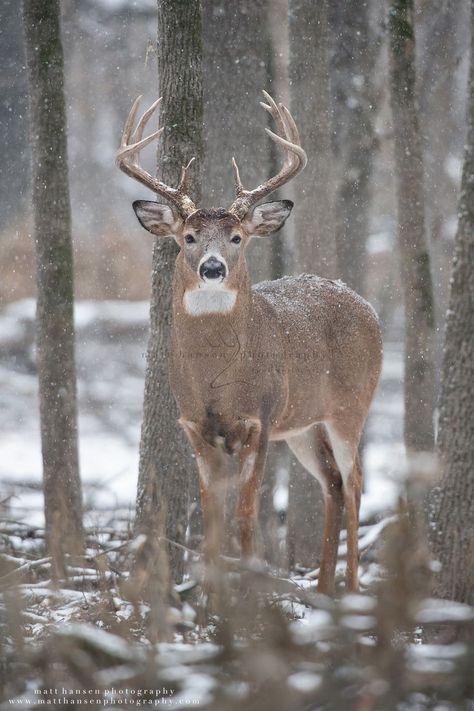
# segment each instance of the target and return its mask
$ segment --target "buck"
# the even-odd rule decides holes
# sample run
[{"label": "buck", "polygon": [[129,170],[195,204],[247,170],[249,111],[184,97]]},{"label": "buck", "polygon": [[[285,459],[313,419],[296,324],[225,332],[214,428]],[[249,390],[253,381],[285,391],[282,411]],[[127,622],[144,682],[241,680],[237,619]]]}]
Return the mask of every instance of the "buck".
[{"label": "buck", "polygon": [[269,440],[285,440],[298,459],[322,487],[325,503],[324,537],[321,551],[318,590],[329,595],[334,590],[339,538],[344,508],[347,531],[346,587],[352,591],[358,588],[358,526],[362,473],[357,447],[381,370],[382,344],[378,319],[370,305],[341,282],[310,275],[283,278],[251,286],[245,252],[251,238],[264,238],[281,228],[294,206],[289,199],[256,204],[300,173],[308,162],[295,123],[288,109],[264,92],[266,103],[260,103],[275,121],[277,133],[265,128],[271,139],[284,151],[281,171],[251,191],[243,188],[236,162],[232,159],[237,197],[228,209],[198,209],[186,192],[190,163],[183,169],[177,188],[169,187],[145,171],[140,164],[140,151],[163,132],[163,127],[143,139],[144,128],[162,99],[146,110],[134,129],[140,98],[135,101],[126,122],[116,161],[121,170],[165,199],[169,204],[138,200],[132,204],[140,224],[157,238],[174,237],[180,248],[173,273],[172,328],[169,367],[171,387],[180,413],[180,422],[194,451],[198,468],[204,525],[204,545],[208,559],[218,554],[212,532],[223,509],[218,488],[226,476],[226,456],[239,458],[239,488],[236,515],[239,525],[242,557],[254,556],[259,495]]}]

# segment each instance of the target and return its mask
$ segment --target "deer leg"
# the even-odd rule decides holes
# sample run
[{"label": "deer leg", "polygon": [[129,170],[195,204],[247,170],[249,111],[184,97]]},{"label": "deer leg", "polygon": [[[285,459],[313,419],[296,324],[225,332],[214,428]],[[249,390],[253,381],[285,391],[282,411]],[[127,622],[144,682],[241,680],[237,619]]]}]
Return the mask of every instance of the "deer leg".
[{"label": "deer leg", "polygon": [[357,505],[357,495],[355,478],[352,474],[344,485],[344,500],[346,515],[347,537],[347,558],[346,581],[346,587],[348,591],[355,592],[358,590],[358,563],[359,559],[358,552],[358,529],[359,523]]},{"label": "deer leg", "polygon": [[195,453],[199,476],[199,482],[204,532],[204,554],[206,563],[215,562],[219,556],[224,529],[225,491],[225,484],[223,454],[221,450],[212,446],[204,440],[193,423],[187,421],[179,420],[183,427]]},{"label": "deer leg", "polygon": [[322,593],[329,595],[334,594],[335,588],[335,575],[338,553],[338,548],[344,503],[340,482],[334,482],[329,485],[325,495],[325,517],[323,539],[321,552],[320,567],[317,590]]},{"label": "deer leg", "polygon": [[358,564],[359,558],[358,545],[359,510],[360,504],[362,471],[358,457],[357,448],[359,437],[345,435],[343,427],[338,424],[337,429],[334,424],[326,423],[326,427],[336,463],[342,478],[342,486],[346,516],[347,538],[347,554],[346,587],[348,591],[358,591]]},{"label": "deer leg", "polygon": [[241,450],[240,457],[240,470],[239,493],[236,514],[239,523],[240,531],[241,554],[243,558],[251,558],[255,553],[255,534],[257,525],[259,493],[263,476],[269,436],[261,431],[260,423],[251,424],[247,438]]},{"label": "deer leg", "polygon": [[309,473],[317,479],[323,490],[325,505],[325,513],[323,539],[320,560],[320,570],[318,580],[318,591],[329,595],[334,593],[337,558],[339,540],[344,502],[341,477],[336,465],[331,449],[324,431],[321,426],[315,426],[314,428],[288,439],[287,443],[296,456]]},{"label": "deer leg", "polygon": [[344,483],[344,498],[346,513],[347,537],[347,559],[346,586],[349,591],[358,591],[358,565],[359,561],[358,544],[359,513],[361,496],[362,480],[362,471],[358,453],[355,454],[353,471],[349,477],[348,481]]},{"label": "deer leg", "polygon": [[200,614],[200,623],[205,624],[208,612],[217,612],[221,607],[222,601],[226,598],[223,572],[219,566],[219,557],[224,536],[225,486],[225,470],[222,451],[218,448],[211,445],[202,437],[199,430],[193,422],[180,420],[195,453],[199,476],[199,481],[204,533],[203,548],[205,566],[204,570],[203,587],[206,603]]}]

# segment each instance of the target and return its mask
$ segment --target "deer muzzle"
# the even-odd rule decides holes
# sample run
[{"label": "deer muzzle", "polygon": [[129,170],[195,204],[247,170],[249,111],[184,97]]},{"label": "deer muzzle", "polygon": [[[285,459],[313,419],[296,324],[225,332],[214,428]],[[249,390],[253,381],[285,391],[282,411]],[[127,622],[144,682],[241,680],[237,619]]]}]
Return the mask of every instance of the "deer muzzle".
[{"label": "deer muzzle", "polygon": [[227,269],[226,264],[215,256],[211,256],[202,262],[199,268],[199,275],[204,281],[217,283],[223,281],[227,273]]}]

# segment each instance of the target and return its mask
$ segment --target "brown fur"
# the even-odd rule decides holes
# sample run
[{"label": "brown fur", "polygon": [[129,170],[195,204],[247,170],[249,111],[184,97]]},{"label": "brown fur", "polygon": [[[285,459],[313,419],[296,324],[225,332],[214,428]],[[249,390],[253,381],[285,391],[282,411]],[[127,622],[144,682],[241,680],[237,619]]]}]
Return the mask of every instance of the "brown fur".
[{"label": "brown fur", "polygon": [[212,208],[208,209],[197,209],[186,221],[186,225],[199,230],[209,225],[209,221],[212,220],[217,221],[222,228],[237,226],[241,225],[239,219],[233,214],[222,208]]},{"label": "brown fur", "polygon": [[141,138],[145,124],[162,99],[157,100],[133,129],[140,97],[134,102],[124,129],[116,161],[122,170],[166,199],[173,207],[148,201],[135,201],[134,208],[140,223],[157,237],[174,236],[181,249],[176,262],[173,292],[173,320],[170,368],[171,383],[181,416],[181,423],[195,451],[198,466],[205,531],[205,550],[209,560],[218,555],[223,505],[224,451],[240,456],[240,491],[236,514],[240,523],[242,555],[253,555],[258,499],[269,439],[284,439],[323,487],[326,502],[325,533],[318,585],[320,592],[332,592],[342,509],[346,507],[348,559],[347,588],[357,590],[357,536],[362,472],[356,450],[380,372],[382,344],[377,318],[367,303],[341,284],[313,276],[282,279],[250,287],[244,248],[252,236],[262,237],[279,230],[292,210],[293,202],[284,200],[257,205],[259,201],[300,173],[307,161],[294,121],[288,110],[263,91],[266,103],[262,105],[276,123],[278,135],[269,132],[270,138],[284,147],[285,161],[279,173],[250,191],[243,189],[237,165],[233,160],[237,196],[229,211],[221,209],[199,210],[186,193],[188,163],[175,190],[154,178],[139,165],[139,152],[154,136]]},{"label": "brown fur", "polygon": [[[231,313],[190,316],[183,307],[184,291],[195,283],[189,282],[184,256],[178,255],[174,279],[172,344],[170,367],[171,382],[181,416],[180,420],[197,455],[204,498],[204,516],[220,508],[218,500],[208,503],[217,492],[226,462],[215,454],[220,450],[239,455],[242,474],[240,494],[236,515],[240,522],[242,554],[252,555],[257,513],[258,493],[262,480],[267,446],[270,439],[287,439],[291,446],[294,436],[304,429],[308,434],[307,456],[314,457],[326,498],[326,523],[319,584],[320,591],[329,592],[333,589],[342,509],[346,508],[348,531],[348,588],[357,589],[357,533],[362,471],[357,456],[359,440],[381,369],[382,342],[377,317],[369,305],[343,284],[311,275],[285,278],[251,287],[243,250],[227,281],[228,286],[237,290],[237,301]],[[352,472],[343,482],[327,433],[319,423],[328,423],[346,444],[352,458]],[[206,219],[214,221],[220,217],[200,213],[199,223],[202,230]]]}]

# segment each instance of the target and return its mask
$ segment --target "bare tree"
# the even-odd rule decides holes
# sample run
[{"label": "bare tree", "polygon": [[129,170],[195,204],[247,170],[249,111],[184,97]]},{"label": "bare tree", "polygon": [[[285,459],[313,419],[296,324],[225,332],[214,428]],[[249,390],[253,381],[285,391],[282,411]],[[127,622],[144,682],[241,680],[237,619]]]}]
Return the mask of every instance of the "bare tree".
[{"label": "bare tree", "polygon": [[[168,377],[168,351],[171,323],[172,276],[177,247],[173,239],[156,239],[154,247],[151,306],[151,330],[148,348],[140,458],[135,533],[146,533],[159,530],[160,510],[166,507],[166,536],[177,543],[183,543],[188,520],[189,488],[190,477],[195,476],[193,459],[183,433],[177,422],[178,416]],[[182,167],[195,155],[196,159],[191,172],[191,189],[197,202],[200,197],[200,168],[203,153],[202,140],[201,19],[200,0],[158,0],[158,41],[157,50],[160,93],[163,97],[160,120],[166,128],[158,148],[158,164],[163,181],[177,185]],[[178,581],[183,575],[183,557],[180,549],[171,546],[169,551],[173,578]]]},{"label": "bare tree", "polygon": [[0,140],[3,146],[0,170],[0,227],[13,222],[24,211],[27,197],[29,152],[28,142],[25,142],[27,105],[27,83],[22,32],[22,20],[17,0],[3,0],[0,9],[0,61],[2,68],[2,101],[0,105]]},{"label": "bare tree", "polygon": [[308,154],[308,164],[303,174],[295,182],[295,193],[299,197],[294,219],[295,231],[294,253],[296,269],[316,272],[321,276],[336,277],[336,251],[334,213],[334,185],[330,106],[328,44],[328,4],[326,0],[316,3],[306,0],[290,0],[289,8],[290,58],[290,90],[291,102],[298,124],[303,145]]},{"label": "bare tree", "polygon": [[423,163],[416,103],[415,68],[415,39],[413,19],[413,0],[393,0],[389,14],[391,92],[391,102],[395,143],[395,159],[397,179],[398,215],[398,240],[405,309],[405,443],[409,451],[430,451],[433,446],[433,418],[435,394],[434,361],[434,312],[430,260],[425,230],[424,207]]},{"label": "bare tree", "polygon": [[[302,143],[308,155],[308,164],[303,174],[295,180],[295,193],[297,201],[294,217],[293,271],[307,271],[331,278],[336,276],[336,250],[333,199],[334,186],[332,170],[333,160],[331,142],[328,45],[328,6],[326,0],[316,3],[306,0],[290,0],[289,9],[290,69],[289,68],[291,102],[298,125]],[[320,486],[296,461],[290,467],[289,484],[287,549],[290,568],[298,562],[308,565],[316,565],[322,531],[324,505]]]},{"label": "bare tree", "polygon": [[[203,0],[203,85],[204,107],[204,138],[206,145],[203,168],[203,204],[227,207],[235,197],[230,158],[234,155],[242,164],[242,178],[248,184],[258,184],[271,174],[280,159],[274,145],[264,136],[259,102],[262,98],[261,89],[271,90],[275,86],[276,54],[274,28],[269,26],[271,19],[269,13],[282,15],[280,7],[269,6],[268,0],[235,0],[231,2],[211,0]],[[254,240],[249,249],[249,265],[252,282],[281,276],[285,236],[284,229],[269,240]],[[275,482],[275,470],[280,449],[272,443],[267,460],[260,517],[265,541],[266,558],[270,560],[274,542],[275,515],[272,494]],[[234,504],[230,500],[228,509]]]},{"label": "bare tree", "polygon": [[[223,0],[203,0],[203,48],[204,138],[206,145],[203,172],[203,204],[209,206],[229,206],[234,198],[234,188],[230,161],[233,155],[242,165],[242,179],[247,184],[259,184],[271,173],[271,148],[269,140],[262,140],[262,124],[258,102],[261,98],[262,89],[269,89],[271,84],[270,37],[268,26],[268,0],[234,0],[230,3]],[[271,278],[273,274],[272,259],[272,245],[255,239],[251,247],[251,276],[253,281]],[[229,120],[233,127],[229,131]]]},{"label": "bare tree", "polygon": [[[430,237],[430,252],[434,285],[436,323],[443,323],[448,301],[453,242],[451,231],[459,200],[459,184],[453,173],[453,157],[462,156],[465,133],[466,101],[465,91],[467,68],[464,59],[469,54],[469,0],[432,0],[428,3],[418,3],[416,8],[417,62],[417,71],[419,91],[419,120],[422,127],[422,140],[424,163],[426,223]],[[436,366],[441,366],[443,340],[443,330],[438,328],[436,335]]]},{"label": "bare tree", "polygon": [[377,40],[370,24],[370,1],[350,0],[343,3],[330,3],[329,8],[331,58],[331,92],[334,109],[333,118],[337,191],[336,196],[336,239],[339,274],[344,281],[358,293],[364,294],[366,269],[366,243],[369,232],[370,185],[373,158],[374,138],[374,93],[372,85],[372,71],[377,53]]},{"label": "bare tree", "polygon": [[439,488],[435,493],[432,530],[434,551],[443,567],[436,583],[436,593],[443,597],[474,604],[474,591],[472,523],[474,519],[474,50],[474,2],[471,1],[471,49],[468,114],[468,131],[459,210],[459,220],[454,253],[449,303],[446,322],[440,401],[439,444],[443,474]]},{"label": "bare tree", "polygon": [[37,359],[38,365],[46,531],[48,545],[53,557],[57,575],[64,575],[64,553],[81,553],[83,543],[81,487],[78,460],[76,389],[73,310],[73,269],[67,153],[67,134],[63,79],[63,55],[60,27],[60,9],[58,0],[23,0],[23,14],[30,98],[30,121],[33,173],[33,205],[37,262]]}]

